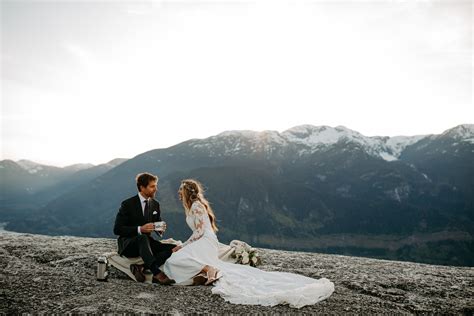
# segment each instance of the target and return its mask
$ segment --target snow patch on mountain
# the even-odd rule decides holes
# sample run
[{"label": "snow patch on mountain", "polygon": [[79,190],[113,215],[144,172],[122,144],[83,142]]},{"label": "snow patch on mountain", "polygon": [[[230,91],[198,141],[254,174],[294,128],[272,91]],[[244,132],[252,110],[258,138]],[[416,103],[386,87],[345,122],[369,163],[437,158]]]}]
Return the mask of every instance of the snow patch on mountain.
[{"label": "snow patch on mountain", "polygon": [[317,127],[309,125],[303,125],[294,127],[283,132],[281,135],[291,142],[312,147],[320,145],[328,145],[336,143],[346,134],[344,130],[335,128],[332,128],[328,126],[321,126]]},{"label": "snow patch on mountain", "polygon": [[[344,126],[331,127],[325,126],[301,125],[290,128],[281,133],[274,131],[267,131],[259,132],[247,130],[240,131],[232,130],[201,140],[193,140],[190,144],[195,148],[207,149],[211,156],[228,156],[238,154],[246,154],[254,152],[262,152],[269,155],[276,151],[286,149],[290,147],[298,156],[302,156],[326,149],[340,142],[349,143],[355,143],[362,147],[368,154],[389,161],[398,160],[401,154],[408,146],[412,145],[425,138],[435,138],[439,135],[397,136],[393,137],[381,136],[365,136]],[[448,135],[457,139],[474,143],[474,124],[464,124],[449,130],[439,136]]]},{"label": "snow patch on mountain", "polygon": [[404,149],[409,146],[413,144],[426,137],[428,135],[419,135],[415,136],[396,136],[388,138],[386,142],[387,147],[391,150],[393,156],[395,157],[399,157]]},{"label": "snow patch on mountain", "polygon": [[26,170],[33,169],[39,166],[40,166],[40,164],[29,160],[24,160],[26,159],[17,161],[15,162],[22,167],[22,168]]},{"label": "snow patch on mountain", "polygon": [[268,154],[270,154],[277,148],[287,145],[287,141],[276,131],[267,131],[259,132],[245,130],[241,131],[227,131],[203,140],[194,140],[189,144],[195,148],[203,148],[209,151],[212,156],[228,156],[243,152],[252,151],[250,152],[262,151]]},{"label": "snow patch on mountain", "polygon": [[409,137],[403,136],[391,137],[382,137],[378,136],[370,137],[365,136],[358,132],[347,128],[343,126],[338,126],[334,128],[327,126],[321,126],[317,127],[309,125],[302,125],[290,129],[282,133],[289,141],[313,148],[312,152],[323,146],[329,146],[337,143],[340,141],[352,142],[360,144],[368,153],[374,156],[379,157],[387,161],[393,161],[398,159],[402,151],[408,146],[415,143],[426,136],[425,135],[413,136]]},{"label": "snow patch on mountain", "polygon": [[472,143],[474,143],[474,124],[463,124],[447,130],[443,132],[440,136],[441,137],[445,136],[450,137],[451,137],[460,141],[464,141]]},{"label": "snow patch on mountain", "polygon": [[20,160],[16,162],[16,163],[21,166],[24,170],[28,171],[28,173],[33,174],[35,174],[43,170],[44,169],[42,165],[38,163],[28,160]]},{"label": "snow patch on mountain", "polygon": [[127,158],[116,158],[104,164],[106,166],[110,168],[112,168],[116,167],[121,164],[128,160]]},{"label": "snow patch on mountain", "polygon": [[89,163],[77,163],[79,164],[75,164],[64,167],[63,169],[73,171],[71,172],[76,172],[82,170],[88,169],[94,167],[94,165]]},{"label": "snow patch on mountain", "polygon": [[258,136],[259,132],[248,130],[240,130],[242,131],[236,130],[229,130],[231,131],[226,131],[219,134],[215,136],[211,137],[211,139],[215,138],[224,137],[238,137],[253,138]]},{"label": "snow patch on mountain", "polygon": [[283,132],[281,135],[290,142],[305,145],[312,148],[318,147],[321,145],[325,145],[325,146],[334,144],[342,140],[354,141],[365,145],[372,146],[378,143],[376,141],[371,139],[356,131],[347,128],[343,126],[338,126],[334,128],[327,126],[322,126],[302,125],[294,127]]},{"label": "snow patch on mountain", "polygon": [[397,156],[395,156],[386,152],[380,152],[379,155],[381,158],[387,161],[393,161],[398,159]]}]

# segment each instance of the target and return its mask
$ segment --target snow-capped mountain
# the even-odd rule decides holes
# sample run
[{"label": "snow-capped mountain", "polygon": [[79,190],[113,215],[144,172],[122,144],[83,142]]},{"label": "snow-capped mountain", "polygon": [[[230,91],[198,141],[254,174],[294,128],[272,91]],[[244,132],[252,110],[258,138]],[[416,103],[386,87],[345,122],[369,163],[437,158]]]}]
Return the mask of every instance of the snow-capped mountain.
[{"label": "snow-capped mountain", "polygon": [[[302,145],[308,148],[311,154],[318,150],[323,150],[339,142],[350,142],[358,144],[364,148],[366,152],[374,156],[388,161],[397,160],[404,148],[416,142],[425,137],[425,135],[413,136],[383,137],[377,136],[371,137],[365,136],[358,132],[347,128],[343,126],[338,126],[334,128],[327,126],[321,126],[317,127],[309,125],[302,125],[290,129],[282,133],[282,134],[288,141]],[[305,151],[300,152],[305,154]]]},{"label": "snow-capped mountain", "polygon": [[32,174],[45,173],[48,169],[52,169],[57,170],[61,169],[68,172],[76,172],[82,170],[88,169],[95,166],[93,164],[87,163],[80,163],[67,166],[63,168],[52,166],[41,164],[30,160],[22,159],[15,162],[19,165],[25,170]]},{"label": "snow-capped mountain", "polygon": [[94,165],[89,163],[78,163],[80,164],[75,164],[64,167],[64,169],[69,170],[75,172],[88,169],[94,167]]},{"label": "snow-capped mountain", "polygon": [[110,169],[119,165],[128,160],[127,158],[116,158],[104,164],[106,166],[110,168]]},{"label": "snow-capped mountain", "polygon": [[227,131],[205,139],[197,139],[190,141],[194,148],[207,150],[210,156],[231,156],[237,154],[248,154],[260,152],[266,154],[268,158],[277,152],[290,151],[300,156],[311,154],[320,151],[324,151],[339,143],[351,143],[359,146],[372,156],[389,161],[398,160],[403,151],[408,147],[428,137],[436,138],[449,136],[460,140],[474,142],[473,125],[466,124],[458,126],[439,135],[396,136],[392,137],[382,136],[365,136],[358,132],[342,126],[337,127],[304,125],[293,127],[281,133],[274,131],[257,132],[253,131]]},{"label": "snow-capped mountain", "polygon": [[25,170],[27,171],[31,174],[35,174],[43,170],[44,168],[45,167],[41,164],[28,160],[20,160],[16,162],[19,165]]},{"label": "snow-capped mountain", "polygon": [[460,125],[453,128],[447,130],[440,135],[442,137],[450,137],[452,138],[460,141],[474,143],[474,124],[463,124],[465,125]]}]

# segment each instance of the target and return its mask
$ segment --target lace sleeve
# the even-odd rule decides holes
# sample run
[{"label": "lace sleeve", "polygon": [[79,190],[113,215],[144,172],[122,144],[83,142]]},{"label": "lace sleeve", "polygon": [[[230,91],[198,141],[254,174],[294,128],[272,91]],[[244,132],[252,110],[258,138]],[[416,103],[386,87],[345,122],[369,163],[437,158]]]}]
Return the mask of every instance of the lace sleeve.
[{"label": "lace sleeve", "polygon": [[204,207],[201,203],[197,202],[195,202],[192,206],[190,212],[190,216],[192,217],[194,229],[193,228],[193,233],[188,240],[184,243],[183,242],[183,247],[201,238],[204,234],[204,217],[207,213]]}]

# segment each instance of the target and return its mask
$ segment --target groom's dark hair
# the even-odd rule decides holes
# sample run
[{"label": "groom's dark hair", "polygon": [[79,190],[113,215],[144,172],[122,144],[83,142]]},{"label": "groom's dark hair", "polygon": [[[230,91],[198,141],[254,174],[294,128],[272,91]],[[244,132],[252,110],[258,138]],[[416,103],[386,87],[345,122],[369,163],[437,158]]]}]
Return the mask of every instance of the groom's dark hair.
[{"label": "groom's dark hair", "polygon": [[158,182],[159,177],[149,173],[141,173],[136,176],[136,182],[138,190],[139,191],[140,191],[140,187],[142,186],[146,188],[151,181],[156,181]]}]

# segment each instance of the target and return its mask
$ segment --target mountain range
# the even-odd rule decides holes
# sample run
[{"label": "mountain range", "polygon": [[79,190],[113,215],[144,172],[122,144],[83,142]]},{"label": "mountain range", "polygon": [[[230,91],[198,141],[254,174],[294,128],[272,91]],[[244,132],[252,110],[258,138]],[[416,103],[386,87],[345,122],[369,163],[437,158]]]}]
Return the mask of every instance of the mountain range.
[{"label": "mountain range", "polygon": [[168,148],[151,150],[132,158],[101,166],[78,165],[68,168],[47,167],[29,162],[0,161],[0,172],[2,183],[0,221],[8,222],[7,230],[58,235],[111,237],[115,215],[122,200],[137,193],[134,179],[137,173],[147,171],[160,176],[158,198],[162,206],[162,216],[168,223],[167,236],[184,240],[189,235],[181,205],[175,193],[182,178],[196,178],[203,183],[218,219],[219,239],[226,243],[235,238],[244,240],[256,246],[282,249],[312,251],[451,265],[474,266],[474,124],[463,124],[436,135],[385,137],[368,137],[342,126],[337,127],[301,125],[282,132],[229,131],[204,139],[192,139]]}]

